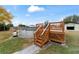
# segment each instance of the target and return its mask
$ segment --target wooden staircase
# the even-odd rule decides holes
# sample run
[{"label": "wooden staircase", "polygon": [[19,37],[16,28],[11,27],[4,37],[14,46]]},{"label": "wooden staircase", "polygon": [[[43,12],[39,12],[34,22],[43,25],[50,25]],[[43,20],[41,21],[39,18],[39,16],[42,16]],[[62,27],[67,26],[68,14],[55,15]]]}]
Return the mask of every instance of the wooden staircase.
[{"label": "wooden staircase", "polygon": [[44,29],[44,25],[42,24],[39,25],[38,23],[37,29],[34,36],[35,36],[34,39],[35,37],[34,43],[35,41],[35,44],[41,47],[47,43],[49,39],[49,23]]},{"label": "wooden staircase", "polygon": [[44,26],[41,22],[41,24],[38,24],[36,25],[37,29],[34,34],[34,43],[39,46],[42,47],[48,42],[50,41],[48,40],[57,42],[62,43],[64,42],[64,23],[62,22],[54,22],[52,23],[48,23],[48,24],[45,28]]}]

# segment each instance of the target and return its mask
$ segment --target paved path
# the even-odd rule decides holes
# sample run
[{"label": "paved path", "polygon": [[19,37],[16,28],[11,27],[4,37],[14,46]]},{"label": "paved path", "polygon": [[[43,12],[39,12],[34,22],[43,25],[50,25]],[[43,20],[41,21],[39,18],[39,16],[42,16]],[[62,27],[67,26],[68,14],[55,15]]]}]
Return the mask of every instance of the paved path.
[{"label": "paved path", "polygon": [[41,48],[35,45],[32,45],[28,47],[23,50],[13,53],[15,54],[35,54],[39,52]]},{"label": "paved path", "polygon": [[[33,44],[34,45],[32,45],[28,47],[23,50],[13,53],[15,54],[34,54],[38,53],[41,49],[40,47]],[[45,49],[51,45],[52,45],[52,42],[50,42],[44,46]]]},{"label": "paved path", "polygon": [[[23,50],[13,53],[15,54],[34,54],[38,53],[41,49],[40,47],[33,44],[34,45],[32,45],[28,47]],[[63,46],[57,43],[52,42],[48,42],[43,48],[45,49],[50,46],[53,45],[58,45]]]}]

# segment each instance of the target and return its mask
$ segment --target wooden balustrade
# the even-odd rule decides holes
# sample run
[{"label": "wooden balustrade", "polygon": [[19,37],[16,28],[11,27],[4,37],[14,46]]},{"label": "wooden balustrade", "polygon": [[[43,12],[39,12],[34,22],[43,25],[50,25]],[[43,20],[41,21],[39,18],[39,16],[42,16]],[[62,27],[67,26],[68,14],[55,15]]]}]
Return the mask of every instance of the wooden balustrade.
[{"label": "wooden balustrade", "polygon": [[44,26],[40,25],[35,32],[34,35],[35,39],[37,36],[37,38],[41,36],[40,35],[43,31],[43,27]]},{"label": "wooden balustrade", "polygon": [[[56,42],[63,43],[64,42],[64,22],[54,22],[54,23],[50,23],[50,37],[51,39],[49,40],[56,41]],[[55,23],[56,23],[56,24]]]},{"label": "wooden balustrade", "polygon": [[48,24],[41,34],[42,39],[44,40],[43,45],[48,42],[46,41],[49,41],[49,29],[50,25]]}]

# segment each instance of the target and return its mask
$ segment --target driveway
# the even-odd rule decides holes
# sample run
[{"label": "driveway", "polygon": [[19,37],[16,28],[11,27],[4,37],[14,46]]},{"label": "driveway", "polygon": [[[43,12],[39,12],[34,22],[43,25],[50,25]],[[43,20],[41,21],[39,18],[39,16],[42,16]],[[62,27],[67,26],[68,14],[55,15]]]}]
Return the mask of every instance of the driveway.
[{"label": "driveway", "polygon": [[34,45],[32,45],[28,47],[23,50],[13,53],[15,54],[35,54],[39,52],[41,48],[33,44]]}]

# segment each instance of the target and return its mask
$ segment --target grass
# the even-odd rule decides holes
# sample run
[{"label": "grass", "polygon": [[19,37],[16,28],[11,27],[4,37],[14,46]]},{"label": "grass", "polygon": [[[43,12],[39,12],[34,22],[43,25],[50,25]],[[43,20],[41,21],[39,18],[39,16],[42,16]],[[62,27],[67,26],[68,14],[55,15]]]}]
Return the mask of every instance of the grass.
[{"label": "grass", "polygon": [[9,31],[0,31],[0,43],[7,39],[11,36],[11,32]]},{"label": "grass", "polygon": [[13,53],[17,51],[21,50],[26,47],[32,44],[33,40],[30,40],[29,38],[29,40],[21,38],[13,38],[10,40],[5,41],[7,42],[0,43],[0,54],[8,54]]},{"label": "grass", "polygon": [[79,54],[79,33],[77,32],[67,32],[66,31],[65,36],[66,43],[68,47],[64,47],[59,45],[52,45],[47,48],[43,48],[39,53],[40,54]]}]

